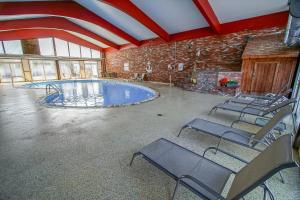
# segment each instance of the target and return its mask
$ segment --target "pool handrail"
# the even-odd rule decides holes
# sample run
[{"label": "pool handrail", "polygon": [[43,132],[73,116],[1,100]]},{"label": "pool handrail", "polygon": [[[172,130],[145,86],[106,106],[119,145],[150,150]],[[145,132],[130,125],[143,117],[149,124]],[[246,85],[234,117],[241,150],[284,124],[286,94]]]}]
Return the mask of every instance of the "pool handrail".
[{"label": "pool handrail", "polygon": [[60,88],[59,88],[54,84],[49,83],[47,84],[45,90],[46,88],[46,92],[47,96],[50,94],[54,94],[52,93],[51,92],[51,88],[55,90],[55,93],[61,94],[62,92]]}]

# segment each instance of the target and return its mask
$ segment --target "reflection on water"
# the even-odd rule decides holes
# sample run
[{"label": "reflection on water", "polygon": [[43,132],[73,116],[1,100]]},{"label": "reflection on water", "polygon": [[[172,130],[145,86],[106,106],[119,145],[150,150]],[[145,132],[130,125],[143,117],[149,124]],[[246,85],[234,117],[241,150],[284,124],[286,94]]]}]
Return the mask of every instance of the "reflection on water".
[{"label": "reflection on water", "polygon": [[[148,100],[153,99],[156,95],[155,91],[145,87],[132,84],[115,81],[105,81],[101,80],[97,81],[89,81],[77,80],[75,81],[59,81],[51,83],[57,85],[61,89],[62,93],[54,93],[45,98],[45,102],[49,105],[65,106],[80,107],[105,107],[134,104]],[[50,83],[49,82],[47,83],[39,83],[40,85],[43,84],[44,86]]]}]

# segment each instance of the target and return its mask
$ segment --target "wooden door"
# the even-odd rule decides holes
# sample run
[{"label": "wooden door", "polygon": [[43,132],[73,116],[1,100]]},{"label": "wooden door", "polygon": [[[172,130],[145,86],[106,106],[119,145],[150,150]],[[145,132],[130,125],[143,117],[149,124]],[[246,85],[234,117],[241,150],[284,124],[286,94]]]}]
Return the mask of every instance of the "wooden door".
[{"label": "wooden door", "polygon": [[279,64],[279,62],[255,62],[252,72],[251,91],[251,92],[258,93],[263,93],[272,91],[273,83],[275,75],[276,70]]}]

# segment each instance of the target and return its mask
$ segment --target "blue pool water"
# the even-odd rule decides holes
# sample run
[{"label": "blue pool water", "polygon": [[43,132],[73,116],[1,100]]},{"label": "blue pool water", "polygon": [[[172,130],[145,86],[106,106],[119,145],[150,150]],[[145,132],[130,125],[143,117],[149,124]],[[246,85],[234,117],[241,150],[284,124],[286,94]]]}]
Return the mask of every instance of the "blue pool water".
[{"label": "blue pool water", "polygon": [[153,90],[147,87],[125,82],[118,81],[112,80],[64,80],[60,81],[51,81],[26,84],[22,87],[29,88],[46,88],[46,86],[50,84],[56,88],[56,90],[52,88],[50,92],[44,99],[43,97],[42,103],[51,106],[81,107],[110,107],[136,104],[154,99],[158,94]]}]

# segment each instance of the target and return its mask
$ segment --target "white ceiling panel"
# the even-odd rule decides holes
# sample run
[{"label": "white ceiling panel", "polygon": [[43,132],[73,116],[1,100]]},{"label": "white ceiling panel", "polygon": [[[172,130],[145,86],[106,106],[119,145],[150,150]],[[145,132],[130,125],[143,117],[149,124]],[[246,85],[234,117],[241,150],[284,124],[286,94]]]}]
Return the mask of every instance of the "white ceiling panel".
[{"label": "white ceiling panel", "polygon": [[209,0],[210,3],[212,7],[220,22],[221,23],[225,23],[254,17],[259,16],[265,15],[282,11],[288,10],[288,5],[287,7],[288,0]]},{"label": "white ceiling panel", "polygon": [[[107,39],[119,45],[126,44],[129,42],[104,29],[96,25],[82,20],[70,18],[65,17],[65,18],[74,23],[88,30],[97,34],[102,37]],[[0,16],[0,21],[14,20],[23,19],[28,19],[46,17],[51,17],[51,15],[38,15],[34,14],[36,15],[4,15]]]},{"label": "white ceiling panel", "polygon": [[185,31],[204,27],[208,26],[207,22],[198,9],[194,4],[192,0],[130,0],[151,18],[169,33],[171,34]]},{"label": "white ceiling panel", "polygon": [[75,1],[93,12],[99,16],[100,16],[112,24],[121,29],[135,38],[139,40],[143,40],[157,37],[156,35],[140,23],[134,19],[130,16],[115,8],[111,6],[101,2],[98,0],[75,0]]},{"label": "white ceiling panel", "polygon": [[100,47],[105,48],[107,48],[110,47],[94,39],[84,35],[80,34],[76,32],[70,31],[65,31],[80,38],[84,40],[94,44]]},{"label": "white ceiling panel", "polygon": [[71,18],[69,18],[67,19],[74,23],[90,31],[95,33],[104,38],[108,39],[108,40],[113,42],[119,45],[126,44],[129,42],[125,40],[110,32],[103,28],[96,25],[92,23],[77,19]]}]

